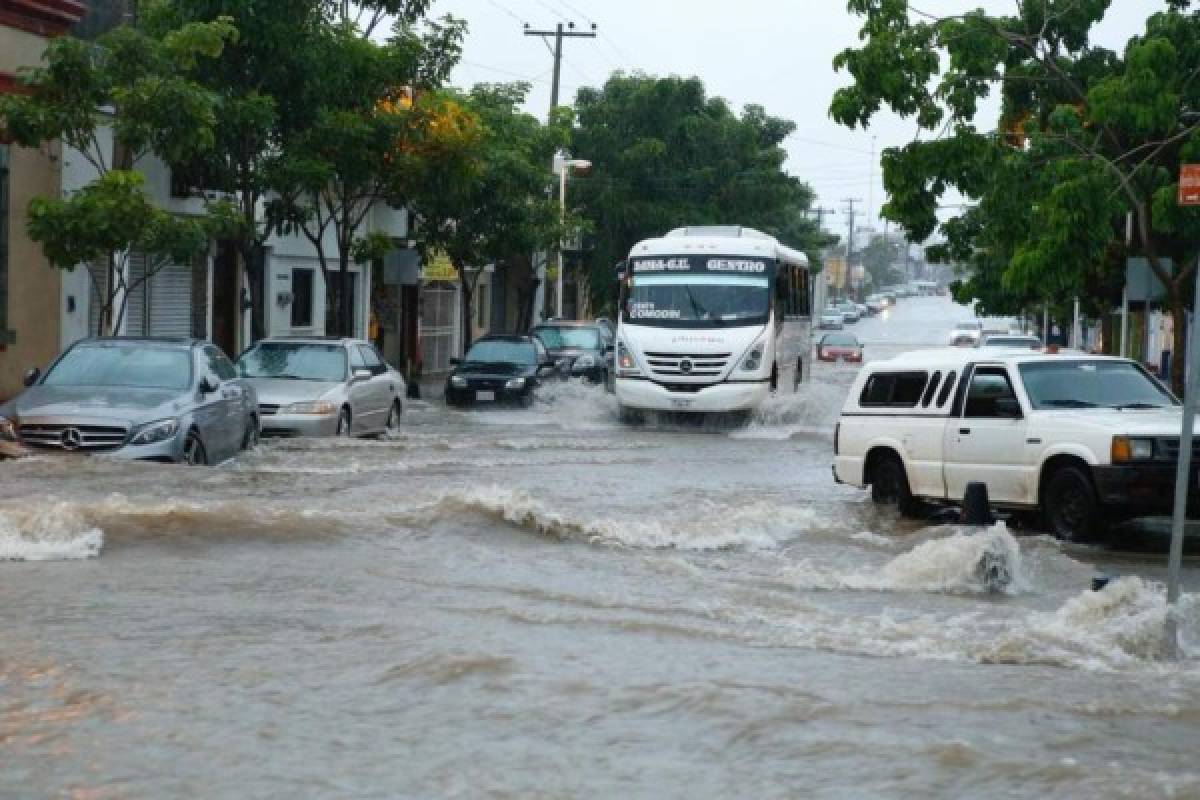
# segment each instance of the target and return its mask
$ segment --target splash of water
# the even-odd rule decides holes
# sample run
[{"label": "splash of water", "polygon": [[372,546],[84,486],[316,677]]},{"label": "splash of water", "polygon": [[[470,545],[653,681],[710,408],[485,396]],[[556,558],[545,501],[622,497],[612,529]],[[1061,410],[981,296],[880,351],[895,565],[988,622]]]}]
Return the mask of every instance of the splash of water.
[{"label": "splash of water", "polygon": [[34,511],[0,510],[0,561],[46,561],[84,559],[98,556],[104,544],[104,534],[100,529],[89,525],[75,507],[66,503],[58,502],[42,505]]}]

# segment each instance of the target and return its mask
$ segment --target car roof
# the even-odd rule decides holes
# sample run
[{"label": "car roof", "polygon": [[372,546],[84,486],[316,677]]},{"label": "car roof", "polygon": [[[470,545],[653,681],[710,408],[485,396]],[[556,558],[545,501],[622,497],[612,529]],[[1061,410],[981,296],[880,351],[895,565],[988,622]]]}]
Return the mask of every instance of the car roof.
[{"label": "car roof", "polygon": [[598,321],[580,320],[569,320],[551,319],[538,324],[534,328],[557,327],[596,327],[602,324]]},{"label": "car roof", "polygon": [[942,347],[906,352],[885,360],[873,361],[868,369],[927,368],[959,368],[974,362],[1001,362],[1006,364],[1047,363],[1068,360],[1076,361],[1081,360],[1121,362],[1130,362],[1130,360],[1114,356],[1092,354],[1077,350],[1062,349],[1055,354],[1032,350],[1026,347],[1001,347],[989,348],[983,353],[976,348]]},{"label": "car roof", "polygon": [[189,347],[205,345],[210,343],[200,339],[188,337],[154,337],[132,336],[111,336],[109,337],[90,337],[80,340],[74,344],[115,344],[164,346]]}]

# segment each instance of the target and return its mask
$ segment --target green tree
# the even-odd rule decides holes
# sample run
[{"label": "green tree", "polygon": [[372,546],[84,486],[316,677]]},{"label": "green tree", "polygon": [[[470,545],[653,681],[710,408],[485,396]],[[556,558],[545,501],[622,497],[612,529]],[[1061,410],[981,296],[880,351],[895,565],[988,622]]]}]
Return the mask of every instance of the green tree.
[{"label": "green tree", "polygon": [[876,235],[871,238],[867,246],[860,254],[862,265],[870,279],[871,286],[877,290],[882,287],[902,282],[905,278],[894,266],[904,255],[902,246],[889,236]]},{"label": "green tree", "polygon": [[477,117],[479,135],[451,172],[441,166],[423,171],[423,185],[409,196],[422,244],[427,252],[445,252],[460,278],[464,348],[470,343],[470,304],[484,267],[490,264],[510,266],[529,265],[532,251],[551,248],[564,236],[558,203],[546,193],[551,157],[568,139],[567,120],[558,115],[550,126],[519,110],[530,88],[526,83],[477,85],[459,101]]},{"label": "green tree", "polygon": [[[1039,3],[1016,3],[1012,15],[993,15],[981,10],[947,18],[918,13],[905,3],[851,0],[847,7],[863,18],[862,45],[839,53],[833,65],[850,73],[853,83],[834,94],[830,114],[847,127],[864,126],[884,106],[937,135],[883,152],[884,183],[890,195],[883,214],[901,224],[913,240],[923,241],[940,227],[945,241],[929,250],[932,259],[964,263],[970,275],[956,292],[961,300],[976,295],[990,311],[1014,311],[1032,300],[1062,305],[1078,294],[1096,307],[1109,307],[1123,259],[1124,217],[1133,214],[1136,252],[1145,256],[1166,293],[1168,307],[1180,322],[1192,289],[1200,240],[1200,211],[1176,207],[1179,164],[1200,159],[1200,128],[1189,114],[1200,106],[1200,15],[1188,0],[1168,0],[1120,54],[1092,45],[1089,35],[1108,9],[1109,0],[1049,0]],[[952,189],[974,202],[971,208],[942,224],[938,219],[939,200]],[[1175,325],[1172,384],[1181,391],[1184,377],[1185,325]],[[975,121],[980,102],[994,91],[1002,101],[1000,119],[981,129]]]},{"label": "green tree", "polygon": [[[380,44],[364,37],[354,25],[333,24],[314,44],[309,55],[313,72],[298,79],[298,90],[309,105],[309,122],[296,132],[272,167],[272,185],[279,193],[271,211],[285,228],[295,227],[313,244],[325,279],[333,333],[351,334],[352,298],[349,288],[350,263],[378,257],[390,244],[364,230],[370,211],[379,203],[404,204],[417,176],[453,160],[472,138],[465,119],[438,91],[458,58],[464,23],[448,18],[422,25],[398,22],[389,41]],[[330,240],[337,248],[336,258],[327,251]]]},{"label": "green tree", "polygon": [[[75,149],[98,175],[86,188],[66,198],[36,198],[31,205],[29,230],[53,264],[70,270],[83,263],[104,263],[103,281],[88,269],[102,302],[98,334],[111,334],[121,323],[126,295],[170,262],[189,258],[205,248],[207,234],[228,224],[227,208],[217,203],[206,218],[184,220],[155,208],[143,190],[143,178],[133,166],[150,154],[172,162],[193,158],[213,145],[216,123],[216,98],[185,76],[198,63],[219,55],[226,43],[236,38],[236,29],[225,19],[208,23],[183,25],[154,37],[128,26],[115,29],[92,43],[66,37],[49,42],[41,66],[24,71],[21,77],[28,94],[0,98],[0,133],[27,147],[58,140]],[[132,252],[140,252],[148,258],[143,277],[131,282],[128,261]]]},{"label": "green tree", "polygon": [[820,250],[829,240],[804,213],[811,206],[812,190],[783,169],[787,155],[782,143],[795,127],[792,122],[770,116],[760,106],[747,106],[739,116],[719,97],[709,97],[700,79],[663,78],[615,73],[601,89],[582,88],[576,97],[577,123],[572,134],[571,153],[594,163],[591,175],[577,179],[569,198],[590,225],[588,260],[593,301],[596,308],[612,308],[615,286],[614,264],[624,259],[632,245],[641,239],[662,234],[674,227],[705,224],[742,224],[777,234],[787,245],[807,251],[817,264]]}]

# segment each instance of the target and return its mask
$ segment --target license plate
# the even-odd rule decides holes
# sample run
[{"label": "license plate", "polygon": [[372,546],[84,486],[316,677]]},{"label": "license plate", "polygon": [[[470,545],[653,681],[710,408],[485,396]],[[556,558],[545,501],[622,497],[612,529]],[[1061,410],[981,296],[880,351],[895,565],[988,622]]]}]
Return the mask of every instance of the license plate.
[{"label": "license plate", "polygon": [[690,408],[693,402],[691,399],[681,398],[672,398],[672,407],[679,409],[683,409]]},{"label": "license plate", "polygon": [[476,391],[476,401],[495,401],[495,391]]}]

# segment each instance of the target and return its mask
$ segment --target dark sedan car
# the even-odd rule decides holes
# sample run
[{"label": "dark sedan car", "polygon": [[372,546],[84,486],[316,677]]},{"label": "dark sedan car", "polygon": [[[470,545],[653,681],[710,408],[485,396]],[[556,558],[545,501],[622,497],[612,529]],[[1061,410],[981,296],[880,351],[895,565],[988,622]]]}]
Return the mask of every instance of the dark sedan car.
[{"label": "dark sedan car", "polygon": [[533,401],[533,391],[538,384],[540,376],[554,370],[554,365],[540,341],[532,336],[488,335],[475,342],[462,360],[452,359],[454,370],[447,380],[445,394],[447,405],[464,406],[484,402],[496,402],[529,407]]},{"label": "dark sedan car", "polygon": [[611,352],[612,340],[603,324],[595,322],[555,320],[536,326],[531,333],[544,344],[552,361],[559,365],[562,373],[578,378],[584,378],[593,383],[607,383],[609,372],[608,356]]}]

